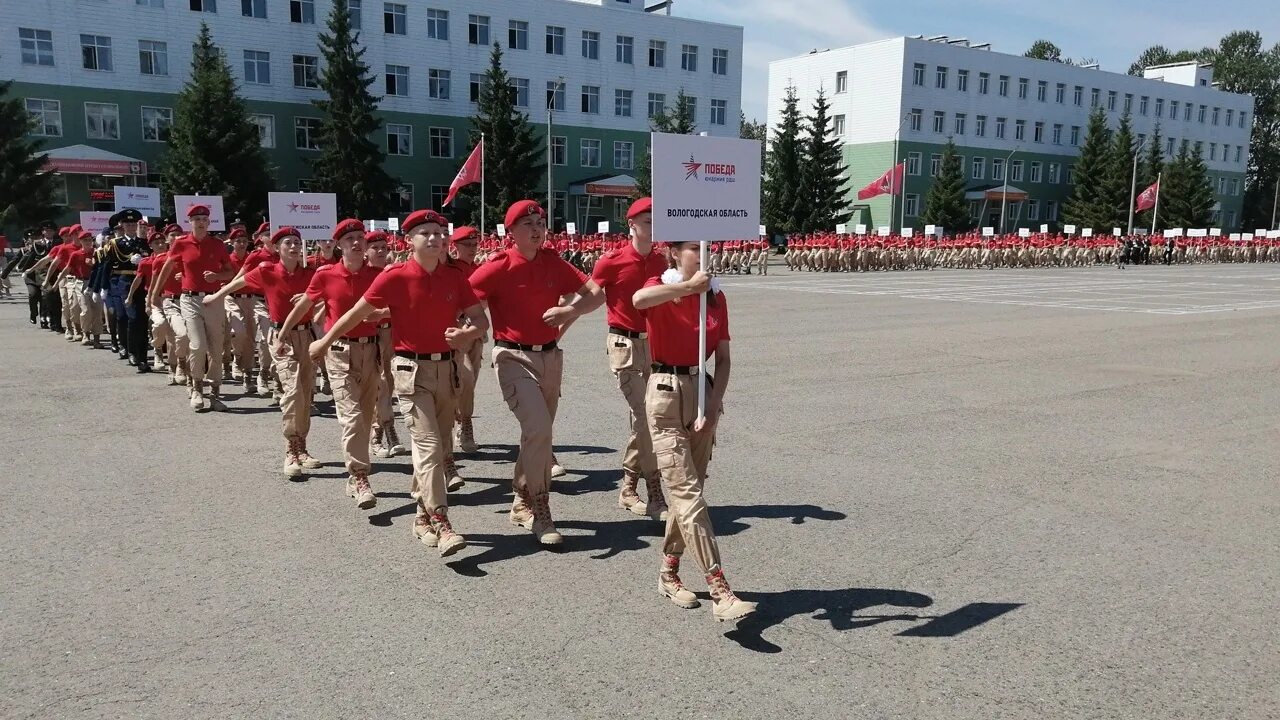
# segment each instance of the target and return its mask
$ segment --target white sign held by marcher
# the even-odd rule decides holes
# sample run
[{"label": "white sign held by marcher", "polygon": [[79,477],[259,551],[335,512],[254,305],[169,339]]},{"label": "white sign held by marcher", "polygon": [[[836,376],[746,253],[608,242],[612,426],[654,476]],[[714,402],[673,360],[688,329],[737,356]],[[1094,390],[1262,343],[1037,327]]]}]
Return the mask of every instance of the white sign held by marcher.
[{"label": "white sign held by marcher", "polygon": [[1069,235],[1073,235],[1077,230],[1077,226],[1068,224],[1064,226],[1064,232]]},{"label": "white sign held by marcher", "polygon": [[752,237],[759,225],[760,165],[760,142],[753,140],[659,133],[652,133],[651,156],[653,219],[652,235],[655,239],[667,242],[706,242],[739,240]]},{"label": "white sign held by marcher", "polygon": [[901,233],[902,237],[913,237],[914,233],[914,229],[909,227],[903,228]]},{"label": "white sign held by marcher", "polygon": [[1118,237],[1123,236],[1123,229],[1118,227],[1113,227],[1113,236]]},{"label": "white sign held by marcher", "polygon": [[1081,232],[1082,237],[1093,237],[1093,228],[1083,228]]},{"label": "white sign held by marcher", "polygon": [[759,224],[759,237],[765,237],[767,234],[767,227],[763,224]]},{"label": "white sign held by marcher", "polygon": [[1222,237],[1222,228],[1211,228],[1209,231],[1209,235],[1212,237]]},{"label": "white sign held by marcher", "polygon": [[1019,237],[1026,238],[1030,237],[1031,233],[1030,228],[1019,228]]},{"label": "white sign held by marcher", "polygon": [[303,240],[317,240],[330,238],[337,224],[337,206],[336,193],[308,193],[270,192],[268,196],[268,212],[273,233],[281,227],[292,226],[298,230]]},{"label": "white sign held by marcher", "polygon": [[933,236],[936,234],[937,230],[936,226],[931,224],[925,225],[924,234],[927,236]]},{"label": "white sign held by marcher", "polygon": [[144,215],[150,217],[157,217],[161,215],[160,202],[160,192],[159,188],[127,186],[115,186],[114,191],[115,208],[117,212],[130,208],[138,210]]},{"label": "white sign held by marcher", "polygon": [[209,231],[220,232],[227,230],[223,205],[223,198],[219,196],[174,195],[174,203],[177,222],[185,231],[189,232],[193,229],[186,212],[194,205],[204,205],[210,208],[210,216]]},{"label": "white sign held by marcher", "polygon": [[506,226],[502,223],[498,223],[496,226],[496,230],[498,237],[502,238],[506,236]]},{"label": "white sign held by marcher", "polygon": [[83,229],[97,235],[107,228],[109,223],[110,219],[115,213],[107,211],[83,211],[79,213],[80,221],[79,223]]},{"label": "white sign held by marcher", "polygon": [[597,234],[608,234],[610,231],[610,225],[609,221],[599,221],[597,224]]},{"label": "white sign held by marcher", "polygon": [[855,233],[859,235],[865,235],[867,232],[867,224],[855,224]]},{"label": "white sign held by marcher", "polygon": [[888,226],[881,226],[877,228],[877,235],[881,237],[888,237],[891,233],[891,228]]},{"label": "white sign held by marcher", "polygon": [[575,222],[567,222],[566,227],[567,233],[570,235],[577,235],[577,227]]},{"label": "white sign held by marcher", "polygon": [[1047,224],[1041,224],[1040,229],[1040,233],[1045,234],[1049,233],[1049,225]]},{"label": "white sign held by marcher", "polygon": [[[400,222],[398,217],[391,217],[387,219],[387,225],[389,230],[397,232],[400,230]],[[452,228],[450,226],[450,232],[452,232]]]},{"label": "white sign held by marcher", "polygon": [[847,224],[840,223],[835,226],[835,233],[838,235],[842,235],[846,234],[847,230]]},{"label": "white sign held by marcher", "polygon": [[995,233],[993,228],[995,227],[987,226],[982,228],[982,235],[985,237],[993,237]]}]

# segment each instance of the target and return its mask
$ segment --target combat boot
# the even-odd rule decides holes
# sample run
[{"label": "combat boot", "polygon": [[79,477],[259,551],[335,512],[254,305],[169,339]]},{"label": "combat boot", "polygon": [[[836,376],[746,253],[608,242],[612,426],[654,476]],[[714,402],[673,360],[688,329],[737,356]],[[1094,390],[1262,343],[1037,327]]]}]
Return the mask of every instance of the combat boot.
[{"label": "combat boot", "polygon": [[447,510],[439,507],[435,513],[430,516],[431,525],[437,539],[437,546],[441,557],[447,557],[466,547],[466,541],[464,537],[454,531],[447,516]]},{"label": "combat boot", "polygon": [[755,612],[757,608],[757,603],[740,600],[731,590],[724,576],[722,569],[717,565],[706,578],[712,603],[713,617],[717,622],[732,621],[737,621]]},{"label": "combat boot", "polygon": [[646,479],[647,500],[644,513],[653,519],[664,522],[668,519],[669,509],[662,492],[662,483],[660,475]]},{"label": "combat boot", "polygon": [[306,439],[305,437],[298,437],[299,442],[298,457],[300,465],[304,468],[311,469],[316,469],[322,467],[321,461],[309,455]]},{"label": "combat boot", "polygon": [[290,478],[294,478],[299,477],[302,473],[302,466],[299,458],[299,454],[301,447],[300,439],[295,436],[291,436],[287,438],[287,448],[283,468],[283,473]]},{"label": "combat boot", "polygon": [[391,455],[383,442],[383,436],[384,430],[380,427],[374,427],[371,436],[371,451],[372,455],[382,458],[387,458]]},{"label": "combat boot", "polygon": [[205,407],[203,395],[199,389],[192,386],[189,391],[190,399],[189,404],[192,409],[198,412],[203,411]]},{"label": "combat boot", "polygon": [[457,430],[456,444],[460,452],[469,454],[478,452],[478,446],[475,440],[473,422],[471,418],[465,418],[459,422]]},{"label": "combat boot", "polygon": [[450,454],[445,457],[445,467],[446,489],[451,492],[461,489],[465,485],[465,481],[459,474],[453,455]]},{"label": "combat boot", "polygon": [[698,607],[700,603],[695,595],[684,586],[678,574],[680,559],[679,555],[665,554],[659,576],[658,588],[661,595],[669,599],[677,606],[686,609],[692,609]]},{"label": "combat boot", "polygon": [[618,501],[619,507],[627,510],[634,514],[642,516],[647,514],[646,504],[640,498],[637,492],[638,477],[625,471]]},{"label": "combat boot", "polygon": [[220,398],[220,386],[213,385],[207,397],[208,409],[215,412],[225,412],[227,408]]},{"label": "combat boot", "polygon": [[509,519],[512,524],[528,530],[532,530],[534,518],[533,512],[530,506],[530,501],[526,493],[518,489],[513,492],[515,496],[509,514]]},{"label": "combat boot", "polygon": [[357,506],[361,509],[370,509],[376,506],[376,498],[369,482],[367,472],[361,471],[354,471],[347,481],[347,494],[357,500]]},{"label": "combat boot", "polygon": [[386,447],[390,458],[407,451],[400,441],[394,423],[394,419],[386,425],[384,429],[384,438]]},{"label": "combat boot", "polygon": [[558,545],[563,542],[563,538],[556,528],[549,507],[549,493],[543,492],[531,497],[533,518],[530,529],[541,545]]},{"label": "combat boot", "polygon": [[566,475],[566,471],[564,467],[560,465],[557,459],[553,453],[552,458],[552,462],[550,474],[550,477],[555,478]]},{"label": "combat boot", "polygon": [[425,545],[429,547],[437,547],[438,543],[438,538],[429,516],[423,513],[421,506],[419,506],[418,514],[415,519],[413,527],[413,533],[416,538]]}]

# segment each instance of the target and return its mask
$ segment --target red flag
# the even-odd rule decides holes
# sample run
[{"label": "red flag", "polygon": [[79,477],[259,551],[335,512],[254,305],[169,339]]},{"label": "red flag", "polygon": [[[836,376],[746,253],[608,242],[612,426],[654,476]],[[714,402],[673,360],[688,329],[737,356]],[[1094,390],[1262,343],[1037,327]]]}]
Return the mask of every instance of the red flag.
[{"label": "red flag", "polygon": [[1138,196],[1136,204],[1136,211],[1141,212],[1155,207],[1157,197],[1159,192],[1159,180],[1146,189]]},{"label": "red flag", "polygon": [[475,147],[470,155],[453,180],[443,205],[449,205],[453,200],[460,189],[470,184],[481,182],[482,176],[483,138]]},{"label": "red flag", "polygon": [[899,163],[876,180],[860,190],[858,194],[858,200],[866,200],[884,194],[897,194],[901,191],[905,167],[905,163]]}]

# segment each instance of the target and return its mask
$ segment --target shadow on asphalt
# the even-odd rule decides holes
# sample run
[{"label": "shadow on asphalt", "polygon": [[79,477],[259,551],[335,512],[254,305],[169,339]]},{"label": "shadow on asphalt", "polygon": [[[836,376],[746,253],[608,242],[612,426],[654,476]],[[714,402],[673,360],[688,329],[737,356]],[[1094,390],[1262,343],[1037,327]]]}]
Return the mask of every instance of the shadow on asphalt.
[{"label": "shadow on asphalt", "polygon": [[846,519],[847,515],[841,512],[822,508],[815,505],[773,505],[741,506],[737,505],[713,506],[709,508],[715,532],[718,537],[729,536],[745,531],[752,526],[743,519],[789,519],[791,524],[796,525],[804,524],[808,520],[838,521]]},{"label": "shadow on asphalt", "polygon": [[[497,463],[514,463],[518,452],[518,445],[506,444],[483,444],[479,446],[480,452],[469,456],[471,457]],[[599,446],[571,445],[554,445],[553,450],[558,460],[563,463],[566,458],[572,455],[591,455],[618,453],[617,449]],[[569,464],[564,466],[569,469]]]}]

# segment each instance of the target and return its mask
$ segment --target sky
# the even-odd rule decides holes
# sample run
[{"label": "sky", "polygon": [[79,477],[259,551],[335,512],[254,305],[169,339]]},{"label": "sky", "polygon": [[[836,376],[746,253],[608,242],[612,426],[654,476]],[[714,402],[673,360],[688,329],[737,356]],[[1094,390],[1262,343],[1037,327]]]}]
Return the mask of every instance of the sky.
[{"label": "sky", "polygon": [[1280,4],[1269,0],[1115,0],[1072,0],[1068,2],[1035,0],[683,0],[674,1],[674,15],[744,26],[743,109],[749,119],[765,120],[768,62],[816,49],[837,48],[890,37],[913,35],[963,37],[976,43],[991,42],[993,51],[1021,55],[1039,38],[1056,43],[1068,58],[1094,58],[1104,70],[1123,73],[1145,48],[1159,43],[1173,50],[1217,45],[1219,38],[1236,29],[1260,30],[1265,45],[1280,43]]}]

